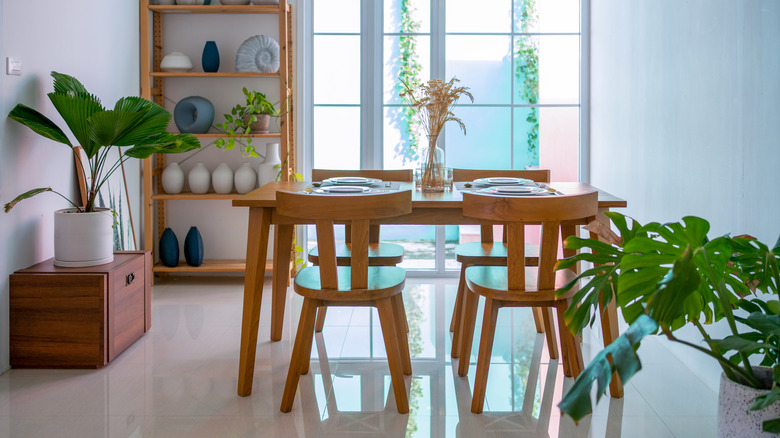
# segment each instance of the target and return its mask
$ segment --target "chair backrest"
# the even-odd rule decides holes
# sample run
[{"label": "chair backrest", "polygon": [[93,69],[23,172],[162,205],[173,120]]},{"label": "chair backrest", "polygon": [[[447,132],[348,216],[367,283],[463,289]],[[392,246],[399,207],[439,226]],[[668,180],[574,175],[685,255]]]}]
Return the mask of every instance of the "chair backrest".
[{"label": "chair backrest", "polygon": [[361,177],[382,179],[384,181],[389,181],[412,182],[413,178],[412,169],[386,170],[343,170],[321,169],[312,169],[312,181],[322,181],[329,178],[338,177],[357,176]]},{"label": "chair backrest", "polygon": [[311,220],[315,222],[317,237],[321,285],[322,289],[338,289],[338,284],[334,229],[334,221],[344,221],[351,226],[351,283],[353,289],[367,289],[369,229],[370,220],[398,216],[411,213],[411,190],[395,192],[359,195],[329,195],[307,194],[280,191],[276,192],[277,211],[280,215]]},{"label": "chair backrest", "polygon": [[453,181],[472,181],[478,178],[498,177],[502,176],[531,179],[536,182],[550,182],[550,170],[546,169],[526,170],[498,170],[476,169],[463,169],[455,168],[453,171]]},{"label": "chair backrest", "polygon": [[[550,182],[550,170],[546,169],[528,170],[498,170],[476,169],[453,169],[453,181],[472,181],[478,178],[500,177],[500,176],[531,179],[536,182]],[[493,227],[490,225],[484,225],[480,226],[481,243],[491,243],[494,241],[493,234]],[[504,228],[503,240],[506,244],[506,228]]]},{"label": "chair backrest", "polygon": [[523,197],[505,197],[467,193],[463,193],[463,216],[500,222],[504,223],[507,232],[508,278],[509,289],[525,290],[525,234],[524,225],[531,223],[542,223],[538,269],[538,290],[548,290],[554,287],[555,274],[554,267],[557,260],[561,223],[584,220],[588,221],[598,213],[598,192],[592,191],[584,194],[572,195]]}]

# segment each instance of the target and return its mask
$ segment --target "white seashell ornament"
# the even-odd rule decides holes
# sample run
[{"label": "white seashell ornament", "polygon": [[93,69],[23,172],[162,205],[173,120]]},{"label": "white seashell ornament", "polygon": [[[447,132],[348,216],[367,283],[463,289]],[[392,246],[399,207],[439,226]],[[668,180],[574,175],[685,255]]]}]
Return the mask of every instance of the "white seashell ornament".
[{"label": "white seashell ornament", "polygon": [[278,72],[280,65],[280,51],[278,42],[274,38],[264,35],[256,35],[249,38],[242,43],[237,52],[235,72],[250,72],[273,73]]}]

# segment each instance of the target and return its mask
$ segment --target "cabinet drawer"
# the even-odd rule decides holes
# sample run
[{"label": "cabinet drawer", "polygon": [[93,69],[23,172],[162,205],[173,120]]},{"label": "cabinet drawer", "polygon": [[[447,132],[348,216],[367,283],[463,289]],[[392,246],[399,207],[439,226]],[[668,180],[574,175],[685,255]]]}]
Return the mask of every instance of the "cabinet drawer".
[{"label": "cabinet drawer", "polygon": [[145,272],[144,257],[137,257],[122,266],[112,273],[112,287],[109,292],[108,349],[108,360],[110,361],[144,334],[145,312]]}]

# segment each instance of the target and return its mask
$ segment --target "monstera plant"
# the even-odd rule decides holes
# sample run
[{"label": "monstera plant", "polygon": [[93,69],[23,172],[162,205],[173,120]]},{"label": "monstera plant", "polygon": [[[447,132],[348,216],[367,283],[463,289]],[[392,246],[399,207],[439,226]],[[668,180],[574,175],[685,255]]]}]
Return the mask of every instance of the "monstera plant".
[{"label": "monstera plant", "polygon": [[[173,134],[165,131],[172,115],[159,105],[139,97],[125,97],[118,100],[112,109],[105,109],[99,99],[87,91],[83,84],[73,77],[62,73],[51,72],[54,82],[54,91],[48,94],[49,99],[70,130],[77,143],[73,144],[64,131],[48,118],[36,110],[19,103],[9,114],[10,118],[26,126],[41,136],[66,145],[72,149],[77,145],[81,146],[87,158],[78,170],[89,184],[85,199],[80,203],[74,202],[50,187],[35,188],[20,195],[5,205],[5,212],[9,211],[19,202],[44,192],[53,192],[68,200],[74,206],[66,213],[94,213],[98,211],[96,201],[100,188],[109,178],[128,158],[146,158],[155,153],[178,153],[200,148],[200,142],[191,134]],[[58,219],[55,215],[55,264],[64,260],[58,257],[58,237],[66,237],[57,233]],[[88,226],[86,235],[103,232]],[[112,148],[128,147],[114,157]],[[104,256],[97,259],[92,259],[92,264],[108,259],[104,252]],[[84,245],[83,236],[79,235],[77,245]],[[66,263],[59,266],[88,266],[82,264],[70,265]],[[83,215],[68,214],[68,219]]]},{"label": "monstera plant", "polygon": [[[567,269],[581,259],[594,264],[558,292],[563,293],[582,280],[586,283],[577,291],[565,316],[566,325],[576,335],[595,321],[600,296],[608,303],[613,297],[630,327],[595,357],[564,396],[559,407],[576,421],[592,411],[590,391],[596,383],[598,399],[604,394],[614,371],[625,383],[642,368],[636,353],[642,339],[650,334],[658,334],[673,342],[687,346],[716,361],[722,369],[720,412],[724,410],[723,399],[724,383],[731,382],[766,391],[749,401],[744,410],[761,411],[780,399],[780,303],[777,298],[780,276],[778,265],[780,258],[780,240],[771,248],[748,235],[708,238],[709,222],[697,217],[685,217],[681,222],[640,224],[618,213],[606,213],[621,235],[610,238],[614,244],[571,236],[565,242],[565,248],[581,250],[579,254],[558,262],[557,269]],[[757,430],[780,433],[780,410],[756,425]],[[691,342],[676,336],[677,330],[687,325],[695,326],[703,339],[702,343]],[[730,334],[723,338],[713,338],[709,326],[722,320]],[[767,378],[763,379],[760,371],[766,371]],[[758,363],[769,370],[760,370]],[[746,436],[744,429],[739,435]]]}]

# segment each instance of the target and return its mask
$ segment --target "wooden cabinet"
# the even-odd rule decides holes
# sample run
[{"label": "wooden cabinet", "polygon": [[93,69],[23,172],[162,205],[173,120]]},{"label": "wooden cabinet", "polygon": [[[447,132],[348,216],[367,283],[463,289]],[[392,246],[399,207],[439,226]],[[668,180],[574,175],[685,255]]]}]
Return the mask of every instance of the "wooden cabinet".
[{"label": "wooden cabinet", "polygon": [[12,367],[31,368],[99,368],[110,362],[151,328],[151,254],[147,251],[116,252],[113,263],[83,268],[56,268],[51,259],[18,271],[10,276],[10,363]]},{"label": "wooden cabinet", "polygon": [[[291,6],[282,0],[279,5],[223,5],[217,4],[193,6],[171,5],[150,5],[148,0],[140,1],[141,96],[164,106],[172,100],[166,93],[166,88],[174,85],[173,81],[183,81],[194,78],[203,81],[234,81],[238,90],[245,86],[250,89],[260,80],[276,80],[279,88],[279,101],[283,103],[282,113],[278,118],[279,133],[251,134],[252,139],[278,140],[280,144],[280,157],[284,168],[281,173],[281,179],[286,182],[294,173],[295,165],[293,120],[294,116],[292,50]],[[163,56],[169,52],[176,51],[177,47],[167,47],[164,35],[172,36],[163,29],[164,18],[193,19],[206,14],[210,19],[208,28],[187,25],[188,32],[194,31],[204,39],[218,39],[220,34],[234,36],[240,32],[245,39],[253,35],[239,26],[232,28],[230,22],[240,15],[251,17],[272,15],[278,17],[278,35],[272,35],[278,40],[280,52],[280,66],[279,73],[236,72],[230,63],[221,62],[219,72],[211,73],[198,71],[182,72],[163,72],[160,67]],[[143,161],[143,189],[144,249],[153,250],[168,221],[169,200],[193,202],[208,200],[231,200],[241,195],[235,193],[223,195],[214,193],[196,194],[185,192],[178,194],[167,194],[162,190],[161,175],[165,165],[165,154],[159,154]],[[154,264],[153,272],[167,273],[174,272],[243,272],[246,268],[244,259],[222,260],[209,259],[207,249],[206,258],[198,268],[181,263],[175,267],[168,267],[158,263]],[[209,133],[196,135],[204,146],[224,135],[213,128]],[[222,123],[222,112],[216,111],[214,124]],[[189,54],[194,66],[200,66],[200,54],[197,58]],[[199,90],[193,89],[191,94],[198,94]],[[219,214],[213,211],[208,214]]]}]

